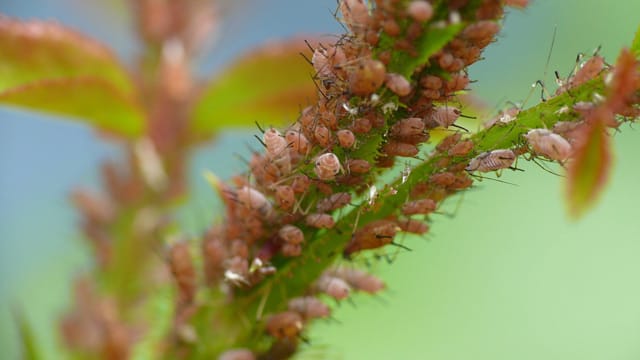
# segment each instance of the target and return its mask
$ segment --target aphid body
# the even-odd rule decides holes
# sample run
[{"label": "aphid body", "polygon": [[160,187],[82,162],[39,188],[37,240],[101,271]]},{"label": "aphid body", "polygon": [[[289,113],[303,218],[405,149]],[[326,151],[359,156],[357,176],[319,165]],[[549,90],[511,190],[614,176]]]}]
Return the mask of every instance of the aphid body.
[{"label": "aphid body", "polygon": [[533,149],[536,154],[542,155],[552,160],[563,161],[570,157],[572,150],[571,144],[563,137],[547,129],[532,129],[524,136]]},{"label": "aphid body", "polygon": [[489,172],[511,167],[517,157],[511,149],[499,149],[481,153],[472,159],[464,170],[468,171]]}]

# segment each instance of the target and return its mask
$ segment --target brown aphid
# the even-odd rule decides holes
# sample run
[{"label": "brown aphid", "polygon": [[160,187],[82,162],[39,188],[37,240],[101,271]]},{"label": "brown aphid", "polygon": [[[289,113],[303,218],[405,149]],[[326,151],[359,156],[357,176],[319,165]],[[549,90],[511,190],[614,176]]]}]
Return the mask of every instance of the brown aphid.
[{"label": "brown aphid", "polygon": [[330,146],[332,142],[332,138],[330,129],[325,126],[321,124],[317,124],[314,131],[314,137],[317,143],[322,147],[326,148]]},{"label": "brown aphid", "polygon": [[450,79],[445,85],[447,92],[455,92],[460,91],[466,89],[470,81],[467,75],[460,73],[461,74],[456,74],[452,75]]},{"label": "brown aphid", "polygon": [[345,23],[353,33],[360,34],[366,27],[369,22],[370,17],[368,8],[363,0],[340,0],[340,9]]},{"label": "brown aphid", "polygon": [[241,205],[246,209],[252,211],[256,211],[263,216],[268,216],[272,210],[272,206],[268,199],[260,192],[248,186],[244,186],[236,192],[236,198]]},{"label": "brown aphid", "polygon": [[455,133],[450,135],[446,137],[442,140],[440,142],[436,147],[436,150],[441,153],[444,153],[449,151],[455,144],[459,142],[462,136],[462,134],[458,132]]},{"label": "brown aphid", "polygon": [[292,130],[288,130],[285,134],[285,139],[290,147],[299,154],[303,155],[307,154],[310,148],[309,140],[307,139],[305,135],[298,131]]},{"label": "brown aphid", "polygon": [[425,130],[425,126],[424,121],[420,118],[413,117],[400,120],[393,125],[390,129],[389,134],[394,137],[407,137],[415,135],[421,135]]},{"label": "brown aphid", "polygon": [[287,140],[281,136],[278,130],[270,127],[263,135],[263,141],[266,146],[266,152],[267,156],[271,159],[275,159],[280,157],[284,155],[288,145]]},{"label": "brown aphid", "polygon": [[494,21],[488,20],[484,20],[473,23],[466,27],[463,31],[461,35],[465,38],[473,42],[475,46],[483,48],[493,41],[494,36],[498,33],[500,29],[500,25]]},{"label": "brown aphid", "polygon": [[451,161],[451,158],[447,156],[442,156],[444,157],[441,157],[435,161],[434,166],[437,169],[442,169],[446,168],[450,165]]},{"label": "brown aphid", "polygon": [[317,228],[327,228],[327,229],[335,227],[335,221],[332,216],[328,214],[318,213],[313,213],[308,215],[307,215],[305,219],[305,223],[309,226]]},{"label": "brown aphid", "polygon": [[407,7],[407,13],[410,17],[419,22],[425,22],[431,19],[433,15],[433,8],[428,1],[418,0],[414,0],[416,1],[411,1]]},{"label": "brown aphid", "polygon": [[348,257],[350,255],[356,252],[368,249],[376,249],[393,242],[393,239],[399,229],[396,221],[390,220],[376,220],[366,225],[354,233],[350,241],[347,245],[344,251],[344,255]]},{"label": "brown aphid", "polygon": [[330,129],[334,130],[338,128],[338,122],[336,116],[333,112],[328,110],[325,110],[320,112],[319,117],[319,121],[324,125]]},{"label": "brown aphid", "polygon": [[423,31],[422,25],[421,23],[417,21],[412,21],[407,27],[405,34],[406,39],[412,42],[419,38],[422,35]]},{"label": "brown aphid", "polygon": [[375,276],[360,270],[354,268],[340,267],[331,271],[331,274],[337,277],[344,279],[353,289],[366,292],[370,294],[376,294],[385,288],[384,282]]},{"label": "brown aphid", "polygon": [[363,159],[349,159],[347,162],[347,172],[352,173],[360,174],[364,174],[369,172],[371,168],[371,164],[367,161]]},{"label": "brown aphid", "polygon": [[219,356],[217,360],[256,360],[256,357],[251,350],[247,349],[232,349],[226,351]]},{"label": "brown aphid", "polygon": [[411,85],[409,81],[403,76],[399,74],[391,73],[387,73],[385,80],[385,85],[393,92],[399,96],[408,96],[411,92]]},{"label": "brown aphid", "polygon": [[465,189],[469,187],[473,184],[473,179],[466,174],[465,173],[461,173],[457,175],[455,180],[452,184],[447,187],[447,189],[452,190],[461,190]]},{"label": "brown aphid", "polygon": [[342,300],[348,297],[351,291],[351,288],[347,282],[343,279],[326,274],[323,274],[316,282],[315,286],[319,291],[323,292],[332,297],[336,300]]},{"label": "brown aphid", "polygon": [[447,52],[444,52],[439,56],[438,61],[438,65],[444,70],[449,71],[449,68],[453,65],[455,58],[451,53]]},{"label": "brown aphid", "polygon": [[358,118],[354,119],[351,126],[351,130],[355,133],[364,134],[364,133],[368,133],[372,130],[372,125],[371,121],[367,118],[362,117],[364,118]]},{"label": "brown aphid", "polygon": [[420,85],[425,88],[427,89],[438,90],[442,87],[443,83],[441,78],[436,76],[430,75],[429,75],[422,77],[420,80]]},{"label": "brown aphid", "polygon": [[286,311],[271,316],[267,319],[265,327],[268,334],[278,339],[287,339],[291,340],[297,338],[303,330],[303,319],[299,313],[292,311]]},{"label": "brown aphid", "polygon": [[401,29],[398,23],[392,18],[386,18],[382,24],[382,28],[385,33],[392,37],[396,37],[400,35],[401,31]]},{"label": "brown aphid", "polygon": [[603,57],[598,55],[595,55],[590,58],[581,64],[579,68],[574,75],[571,80],[571,87],[575,87],[580,85],[594,78],[598,75],[604,70],[606,65],[605,61]]},{"label": "brown aphid", "polygon": [[392,54],[390,50],[386,50],[384,51],[383,51],[378,54],[378,58],[383,64],[387,65],[391,62]]},{"label": "brown aphid", "polygon": [[461,113],[459,109],[449,106],[441,106],[435,108],[431,114],[430,119],[436,122],[440,127],[447,128],[455,123],[455,122],[459,117]]},{"label": "brown aphid", "polygon": [[292,225],[287,224],[282,227],[278,232],[278,236],[282,239],[284,243],[281,250],[282,254],[290,257],[295,256],[300,256],[302,247],[300,246],[304,241],[304,235],[302,231],[297,227]]},{"label": "brown aphid", "polygon": [[511,167],[517,157],[511,149],[499,149],[481,153],[472,159],[466,167],[465,170],[470,172],[474,171],[485,172],[495,171]]},{"label": "brown aphid", "polygon": [[335,154],[331,153],[324,153],[317,158],[315,162],[314,171],[320,180],[333,180],[340,170],[341,166],[339,159]]},{"label": "brown aphid", "polygon": [[429,178],[429,182],[434,184],[438,186],[445,187],[452,185],[455,181],[456,177],[453,173],[449,172],[443,172],[441,173],[436,173],[430,176]]},{"label": "brown aphid", "polygon": [[429,140],[430,136],[429,133],[425,132],[421,134],[420,134],[405,136],[400,136],[394,137],[394,139],[400,142],[409,144],[413,145],[417,145],[425,142]]},{"label": "brown aphid", "polygon": [[221,239],[215,236],[209,236],[207,235],[202,243],[202,253],[204,265],[203,267],[206,281],[208,284],[212,284],[221,278],[224,271],[223,262],[227,255],[226,251]]},{"label": "brown aphid", "polygon": [[395,159],[394,156],[387,155],[383,155],[376,158],[376,166],[380,168],[389,168],[393,167],[395,163]]},{"label": "brown aphid", "polygon": [[524,136],[531,147],[536,154],[544,156],[552,160],[561,161],[568,159],[571,155],[573,150],[571,144],[563,137],[546,129],[532,129]]},{"label": "brown aphid", "polygon": [[354,94],[360,96],[367,96],[377,91],[381,87],[385,80],[386,70],[385,65],[380,61],[366,58],[358,61],[357,65],[349,73],[349,90]]},{"label": "brown aphid", "polygon": [[415,234],[421,235],[427,233],[429,230],[429,226],[423,221],[418,220],[414,219],[408,219],[404,220],[399,220],[398,225],[402,231]]},{"label": "brown aphid", "polygon": [[196,292],[196,273],[192,258],[190,253],[188,244],[185,242],[177,242],[169,248],[168,258],[169,266],[177,285],[178,285],[180,297],[182,303],[190,303],[194,300]]},{"label": "brown aphid", "polygon": [[425,215],[431,213],[436,210],[437,205],[435,201],[431,199],[427,198],[428,199],[421,199],[404,203],[401,209],[403,214],[408,216],[418,214],[423,214]]},{"label": "brown aphid", "polygon": [[317,318],[328,318],[331,314],[331,309],[324,303],[318,299],[309,295],[304,297],[299,297],[291,299],[288,303],[288,310],[296,312],[300,314],[303,318],[305,322]]},{"label": "brown aphid", "polygon": [[292,187],[288,185],[278,185],[275,190],[275,197],[277,205],[283,210],[287,211],[291,209],[295,203],[295,193]]},{"label": "brown aphid", "polygon": [[306,192],[311,184],[311,181],[308,176],[307,176],[303,174],[297,174],[299,175],[295,175],[291,184],[291,187],[296,194],[301,194]]},{"label": "brown aphid", "polygon": [[348,149],[352,148],[354,146],[356,139],[354,134],[351,130],[345,129],[343,129],[336,132],[336,136],[341,147]]},{"label": "brown aphid", "polygon": [[322,212],[329,212],[343,207],[350,203],[351,199],[351,195],[347,192],[342,192],[333,194],[327,198],[320,199],[317,204],[317,211]]},{"label": "brown aphid", "polygon": [[456,144],[450,149],[449,150],[449,155],[454,156],[462,156],[466,155],[473,149],[474,145],[473,141],[471,140],[466,140]]},{"label": "brown aphid", "polygon": [[394,140],[390,140],[385,144],[383,146],[382,151],[386,154],[390,156],[415,157],[419,152],[417,146],[412,144],[399,142]]}]

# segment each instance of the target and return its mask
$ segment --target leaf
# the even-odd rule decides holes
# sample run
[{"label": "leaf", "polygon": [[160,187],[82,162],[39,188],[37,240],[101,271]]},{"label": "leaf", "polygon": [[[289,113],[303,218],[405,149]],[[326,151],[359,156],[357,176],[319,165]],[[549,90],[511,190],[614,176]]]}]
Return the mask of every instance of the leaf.
[{"label": "leaf", "polygon": [[80,118],[98,128],[107,132],[130,137],[134,137],[142,133],[144,124],[144,117],[139,107],[127,97],[114,88],[111,83],[99,78],[91,77],[84,77],[80,78],[71,78],[51,79],[34,82],[0,93],[0,104],[6,104],[60,115]]},{"label": "leaf", "polygon": [[640,59],[640,25],[638,29],[639,30],[637,30],[631,46],[631,51],[633,52],[637,59]]},{"label": "leaf", "polygon": [[4,16],[0,16],[0,92],[28,83],[45,79],[64,78],[82,76],[95,76],[110,82],[116,89],[128,95],[132,94],[133,86],[126,73],[109,49],[94,40],[54,22],[31,21],[27,22],[12,19]]},{"label": "leaf", "polygon": [[134,87],[127,74],[110,50],[97,42],[56,23],[36,21],[24,22],[0,15],[0,103],[77,118],[108,132],[131,137],[141,134],[144,128],[144,118],[142,111],[135,98]]},{"label": "leaf", "polygon": [[583,215],[589,208],[593,206],[603,189],[608,177],[611,165],[611,147],[607,131],[606,124],[610,122],[613,115],[606,107],[601,106],[590,115],[578,132],[574,146],[574,153],[572,161],[568,164],[567,185],[567,196],[570,215],[577,219]]},{"label": "leaf", "polygon": [[430,57],[441,49],[463,29],[465,24],[459,23],[441,27],[431,27],[416,41],[416,50],[419,56],[413,57],[405,51],[394,51],[389,68],[392,72],[396,72],[401,74],[408,78],[415,70],[418,66],[426,63]]},{"label": "leaf", "polygon": [[316,99],[316,91],[311,78],[313,71],[310,65],[304,61],[300,53],[308,48],[300,38],[281,42],[268,44],[255,51],[248,53],[223,72],[221,76],[208,85],[197,102],[191,117],[191,134],[197,138],[205,138],[226,127],[246,127],[254,125],[256,121],[261,124],[272,125],[281,124],[292,121],[298,114],[301,106]]},{"label": "leaf", "polygon": [[32,329],[26,318],[22,312],[17,309],[14,313],[15,320],[17,324],[20,344],[22,349],[22,359],[27,360],[35,360],[43,358],[39,349]]}]

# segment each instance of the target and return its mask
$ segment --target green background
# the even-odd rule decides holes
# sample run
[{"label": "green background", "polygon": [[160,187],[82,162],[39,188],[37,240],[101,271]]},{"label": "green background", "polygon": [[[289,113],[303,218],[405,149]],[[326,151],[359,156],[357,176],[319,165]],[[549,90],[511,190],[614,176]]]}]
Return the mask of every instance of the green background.
[{"label": "green background", "polygon": [[[610,183],[596,208],[578,222],[568,221],[563,200],[563,180],[523,160],[518,164],[525,172],[506,172],[502,178],[516,186],[485,180],[464,195],[458,208],[454,198],[445,205],[456,217],[433,216],[432,230],[427,239],[409,238],[404,241],[414,251],[400,254],[394,263],[374,262],[372,270],[386,280],[390,290],[375,298],[360,296],[333,308],[335,321],[318,321],[310,332],[311,345],[304,346],[299,358],[362,359],[506,360],[511,359],[640,359],[640,165],[640,133],[627,125],[615,136],[615,163]],[[19,123],[32,127],[30,138],[0,138],[0,155],[10,141],[21,143],[9,149],[21,152],[22,163],[12,162],[6,151],[0,158],[0,193],[5,201],[0,202],[0,281],[0,347],[4,358],[17,358],[16,339],[8,309],[19,304],[36,325],[39,339],[48,347],[47,358],[61,358],[55,350],[54,322],[67,303],[70,277],[90,262],[75,232],[73,211],[65,204],[65,190],[73,184],[94,184],[98,159],[119,156],[110,147],[97,147],[91,133],[73,124],[55,123],[15,111],[4,111],[5,122],[0,122],[0,137]],[[611,64],[623,44],[629,44],[640,21],[640,1],[538,1],[524,12],[511,10],[499,40],[485,52],[486,61],[473,66],[470,75],[479,82],[472,85],[490,109],[500,107],[506,100],[519,101],[527,96],[531,82],[544,77],[551,84],[553,69],[565,75],[572,69],[577,52],[590,52],[599,44]],[[252,133],[224,133],[215,142],[201,150],[192,165],[192,181],[197,196],[179,213],[183,225],[194,233],[204,226],[215,211],[215,199],[200,175],[207,168],[224,178],[244,169],[231,155],[236,152],[247,153],[245,142],[251,142]],[[293,32],[338,31],[328,9],[335,7],[333,1],[318,2],[325,11],[311,10],[298,2],[276,1],[270,9],[257,14],[247,7],[245,27],[270,35],[271,26],[262,24],[267,16],[280,26],[284,18],[292,20],[289,30],[274,27],[273,37]],[[55,161],[29,153],[31,148],[44,144],[51,148]],[[46,186],[62,174],[75,174],[62,187]],[[558,31],[549,66],[545,64],[555,25]],[[89,148],[96,155],[75,162],[76,152]],[[252,44],[242,39],[224,38],[220,48],[227,44]],[[11,187],[16,173],[29,175],[19,186]],[[317,23],[293,20],[318,18],[324,22]],[[537,102],[537,93],[528,103]],[[24,167],[39,171],[25,172]],[[203,63],[215,64],[218,59]]]}]

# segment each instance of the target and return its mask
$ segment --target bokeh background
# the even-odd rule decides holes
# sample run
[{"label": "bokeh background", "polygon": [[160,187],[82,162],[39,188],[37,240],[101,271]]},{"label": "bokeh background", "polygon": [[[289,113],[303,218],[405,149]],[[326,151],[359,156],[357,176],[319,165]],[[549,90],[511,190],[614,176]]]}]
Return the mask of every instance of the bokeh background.
[{"label": "bokeh background", "polygon": [[[505,173],[503,179],[517,186],[485,180],[461,198],[446,205],[456,217],[434,216],[430,237],[405,239],[412,252],[400,254],[394,264],[374,263],[373,268],[389,283],[389,291],[376,298],[361,296],[336,308],[335,321],[317,322],[310,333],[311,344],[305,347],[299,358],[477,360],[537,359],[630,360],[640,358],[640,133],[628,125],[615,135],[615,165],[609,185],[595,210],[578,222],[568,221],[563,200],[563,180],[523,160],[519,164],[526,172]],[[16,307],[24,309],[50,359],[61,358],[54,328],[56,319],[68,303],[70,279],[81,270],[90,267],[90,258],[75,228],[76,217],[67,200],[68,190],[75,186],[97,186],[97,166],[102,159],[120,157],[117,148],[98,140],[93,132],[81,125],[15,109],[0,108],[0,347],[3,359],[19,358],[17,337],[10,310]],[[567,75],[578,52],[591,52],[598,44],[612,64],[620,48],[630,43],[640,21],[640,1],[537,0],[525,12],[509,11],[499,42],[490,46],[485,53],[486,60],[473,66],[470,73],[477,81],[472,87],[491,109],[526,97],[533,81],[544,78],[551,84],[553,69]],[[208,76],[220,72],[236,55],[264,41],[299,34],[341,32],[332,15],[336,1],[246,0],[235,3],[225,16],[220,32],[208,55],[200,59],[200,74]],[[91,0],[0,0],[1,13],[24,18],[55,19],[84,31],[115,48],[125,62],[134,59],[136,45],[123,1]],[[194,197],[178,215],[186,231],[196,233],[214,216],[216,199],[199,175],[207,168],[225,178],[244,169],[231,153],[246,153],[253,132],[229,131],[199,151],[191,166]],[[545,65],[555,26],[557,34],[549,65]]]}]

